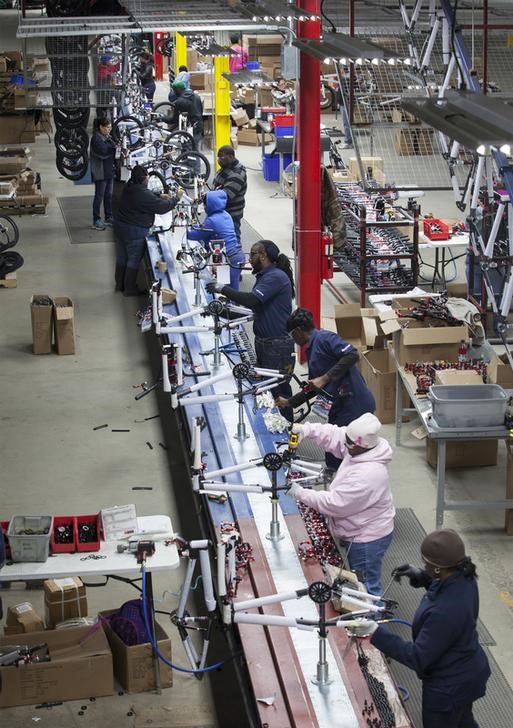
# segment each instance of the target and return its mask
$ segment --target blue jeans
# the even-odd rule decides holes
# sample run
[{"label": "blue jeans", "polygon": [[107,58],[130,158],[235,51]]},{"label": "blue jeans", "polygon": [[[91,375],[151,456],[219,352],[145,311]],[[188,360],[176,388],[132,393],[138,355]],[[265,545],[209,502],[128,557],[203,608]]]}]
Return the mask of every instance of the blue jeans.
[{"label": "blue jeans", "polygon": [[148,233],[148,228],[136,226],[115,220],[113,228],[116,244],[116,261],[118,265],[130,268],[137,269],[144,255],[146,247],[146,237]]},{"label": "blue jeans", "polygon": [[244,266],[246,260],[244,252],[241,248],[236,248],[226,252],[227,259],[230,265],[230,286],[238,291],[240,283],[240,276],[241,276],[239,268]]},{"label": "blue jeans", "polygon": [[148,102],[153,103],[153,99],[156,89],[156,84],[153,80],[148,83],[142,87],[143,93],[144,93],[146,97]]},{"label": "blue jeans", "polygon": [[232,216],[232,219],[234,224],[235,234],[239,243],[240,246],[241,243],[241,222],[242,218],[237,218]]},{"label": "blue jeans", "polygon": [[365,543],[360,543],[342,540],[340,542],[345,549],[347,554],[347,559],[351,570],[357,573],[369,593],[379,596],[382,594],[381,577],[381,568],[384,555],[392,540],[393,536],[393,531],[390,534],[377,540]]},{"label": "blue jeans", "polygon": [[[294,342],[290,337],[269,338],[263,338],[255,337],[255,349],[257,360],[257,365],[263,368],[279,370],[285,372],[289,375],[293,374],[295,363]],[[280,396],[289,399],[292,395],[292,391],[289,378],[280,383],[270,391],[275,399]],[[283,408],[280,413],[290,421],[292,421],[293,413],[293,408]]]},{"label": "blue jeans", "polygon": [[93,224],[100,220],[101,220],[101,206],[103,201],[105,218],[112,218],[112,202],[114,179],[109,179],[107,180],[98,180],[94,182],[95,186],[95,193],[93,203]]}]

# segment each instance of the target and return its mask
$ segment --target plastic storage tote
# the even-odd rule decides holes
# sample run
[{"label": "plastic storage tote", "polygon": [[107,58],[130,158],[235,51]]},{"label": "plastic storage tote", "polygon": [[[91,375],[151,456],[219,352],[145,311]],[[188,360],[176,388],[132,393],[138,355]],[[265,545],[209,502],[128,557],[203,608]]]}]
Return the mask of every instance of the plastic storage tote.
[{"label": "plastic storage tote", "polygon": [[[262,159],[263,163],[263,176],[266,181],[279,181],[280,163],[278,154],[265,154]],[[283,157],[283,169],[290,165],[292,160],[292,156],[285,154]]]},{"label": "plastic storage tote", "polygon": [[[8,537],[11,550],[11,558],[13,562],[45,562],[49,555],[49,546],[51,533],[53,526],[53,516],[13,516],[10,521],[8,532]],[[19,533],[25,531],[32,531],[35,533]]]},{"label": "plastic storage tote", "polygon": [[504,424],[507,396],[501,386],[494,384],[475,385],[434,385],[430,387],[428,396],[432,404],[432,416],[438,426],[442,428],[458,428],[467,430],[472,428],[478,430],[484,428],[499,427]]}]

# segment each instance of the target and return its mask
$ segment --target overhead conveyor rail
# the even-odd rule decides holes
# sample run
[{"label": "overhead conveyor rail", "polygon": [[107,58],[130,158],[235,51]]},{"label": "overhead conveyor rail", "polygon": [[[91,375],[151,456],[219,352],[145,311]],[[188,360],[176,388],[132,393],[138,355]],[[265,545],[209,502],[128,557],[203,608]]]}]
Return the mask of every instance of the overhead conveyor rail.
[{"label": "overhead conveyor rail", "polygon": [[143,2],[133,2],[125,4],[129,13],[125,16],[94,16],[51,18],[42,16],[26,15],[21,1],[17,37],[27,39],[41,37],[87,35],[91,36],[114,33],[123,34],[135,34],[145,32],[169,32],[192,33],[214,31],[243,31],[247,32],[272,31],[268,24],[253,22],[243,11],[215,2],[159,2],[150,0]]}]

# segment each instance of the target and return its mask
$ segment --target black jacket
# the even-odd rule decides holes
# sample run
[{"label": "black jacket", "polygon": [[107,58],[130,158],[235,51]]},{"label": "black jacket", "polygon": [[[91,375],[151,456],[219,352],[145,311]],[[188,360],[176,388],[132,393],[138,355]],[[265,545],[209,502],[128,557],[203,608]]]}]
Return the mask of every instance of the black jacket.
[{"label": "black jacket", "polygon": [[174,114],[172,122],[174,125],[178,125],[180,114],[187,114],[188,120],[191,125],[202,126],[203,122],[203,107],[201,98],[191,89],[186,89],[174,100]]},{"label": "black jacket", "polygon": [[106,137],[97,130],[91,137],[90,149],[91,171],[92,180],[97,181],[113,179],[115,176],[115,161],[116,145],[110,136]]},{"label": "black jacket", "polygon": [[138,69],[138,76],[142,86],[144,87],[152,84],[154,80],[153,73],[154,65],[151,59],[149,62],[141,63]]},{"label": "black jacket", "polygon": [[150,229],[149,228],[153,225],[155,214],[164,214],[172,210],[177,203],[177,199],[165,200],[157,196],[146,187],[140,184],[133,184],[128,181],[122,193],[118,211],[115,215],[115,220],[123,223]]},{"label": "black jacket", "polygon": [[412,627],[413,642],[406,641],[381,626],[372,634],[371,643],[386,655],[393,658],[414,670],[423,682],[423,704],[431,710],[446,711],[473,701],[484,695],[490,671],[487,658],[479,643],[476,628],[479,605],[478,589],[475,578],[467,578],[460,570],[443,580],[432,580],[415,614]]},{"label": "black jacket", "polygon": [[226,210],[234,219],[241,219],[243,215],[245,203],[245,196],[247,189],[247,176],[245,168],[236,158],[232,164],[219,170],[214,177],[213,184],[213,189],[222,189],[226,192],[227,200]]}]

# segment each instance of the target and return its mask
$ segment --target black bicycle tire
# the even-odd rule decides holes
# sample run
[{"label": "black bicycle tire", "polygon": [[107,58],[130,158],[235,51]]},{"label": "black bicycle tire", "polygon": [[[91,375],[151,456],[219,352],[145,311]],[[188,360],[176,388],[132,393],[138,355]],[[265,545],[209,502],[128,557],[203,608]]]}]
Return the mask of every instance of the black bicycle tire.
[{"label": "black bicycle tire", "polygon": [[72,109],[68,109],[68,107],[59,107],[57,106],[52,109],[55,124],[58,125],[70,128],[77,127],[86,127],[89,120],[90,110],[87,106],[80,109],[76,109],[73,111],[81,111],[77,114],[68,114],[67,111],[72,111]]},{"label": "black bicycle tire", "polygon": [[77,181],[83,178],[86,174],[89,168],[88,162],[84,164],[80,167],[73,173],[62,165],[62,157],[56,156],[56,165],[57,169],[62,176],[72,181]]},{"label": "black bicycle tire", "polygon": [[159,109],[163,107],[170,107],[170,114],[174,113],[174,104],[168,101],[164,101],[166,102],[160,102],[154,105],[152,111],[152,113],[159,113]]},{"label": "black bicycle tire", "polygon": [[82,17],[88,14],[89,8],[89,4],[88,0],[66,0],[64,3],[63,0],[45,0],[46,12],[48,17]]},{"label": "black bicycle tire", "polygon": [[[68,127],[58,126],[54,138],[54,144],[57,150],[58,148],[65,156],[79,158],[85,151],[86,153],[89,145],[89,137],[86,130],[82,127]],[[65,139],[67,131],[77,133],[79,138],[75,139]],[[75,146],[69,142],[75,142],[77,146]]]},{"label": "black bicycle tire", "polygon": [[[191,168],[190,162],[194,157],[205,165],[206,172],[204,176],[205,180],[208,180],[210,176],[211,168],[209,160],[200,152],[194,150],[189,152],[184,152],[174,161],[177,166],[183,165],[187,167]],[[174,170],[174,177],[187,189],[193,189],[194,185],[194,181],[185,183],[184,178],[180,179],[180,173]]]},{"label": "black bicycle tire", "polygon": [[[142,122],[136,117],[131,115],[127,115],[118,117],[113,123],[111,133],[112,138],[116,143],[120,142],[121,138],[118,132],[118,127],[120,123],[134,122],[140,132],[144,132],[144,126]],[[136,145],[129,142],[128,147],[130,149],[135,148]]]},{"label": "black bicycle tire", "polygon": [[321,110],[327,110],[332,109],[335,103],[335,92],[331,86],[323,81],[322,85],[324,88],[326,95],[327,102],[321,100],[320,106]]},{"label": "black bicycle tire", "polygon": [[8,242],[4,243],[0,243],[0,253],[5,251],[13,247],[18,243],[19,239],[19,227],[13,219],[7,215],[0,215],[0,241],[3,233],[2,229],[2,221],[5,220],[9,223],[12,229],[14,234],[14,238],[8,237]]},{"label": "black bicycle tire", "polygon": [[155,177],[161,182],[163,189],[164,194],[169,192],[169,186],[167,183],[165,178],[161,173],[156,170],[152,170],[148,173],[148,177]]},{"label": "black bicycle tire", "polygon": [[0,255],[0,275],[3,279],[8,274],[14,272],[23,266],[24,262],[24,258],[20,254],[15,251],[10,251]]}]

